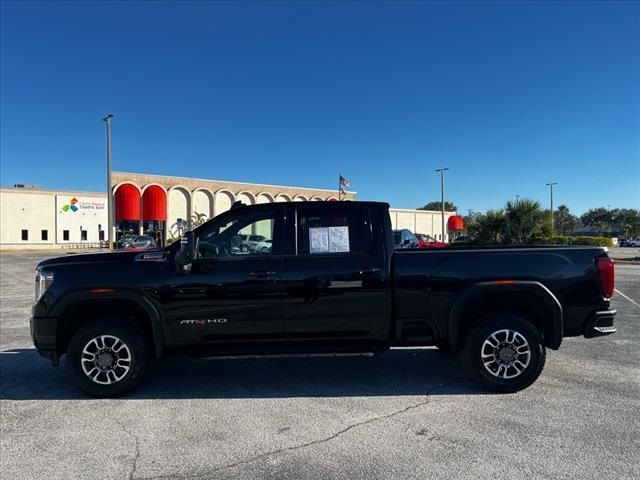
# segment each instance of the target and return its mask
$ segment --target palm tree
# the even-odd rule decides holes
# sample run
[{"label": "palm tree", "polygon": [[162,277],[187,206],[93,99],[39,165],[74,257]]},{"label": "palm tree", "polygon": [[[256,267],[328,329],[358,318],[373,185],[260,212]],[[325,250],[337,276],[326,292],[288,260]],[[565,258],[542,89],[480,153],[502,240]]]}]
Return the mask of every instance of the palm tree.
[{"label": "palm tree", "polygon": [[527,244],[532,243],[543,236],[551,234],[550,227],[550,222],[545,222],[545,214],[539,202],[528,199],[520,199],[516,202],[507,201],[505,213],[507,227],[506,238],[507,243],[514,244]]},{"label": "palm tree", "polygon": [[475,216],[473,223],[468,226],[469,232],[479,244],[500,244],[505,240],[506,226],[506,217],[503,210],[489,210],[484,214]]},{"label": "palm tree", "polygon": [[576,229],[578,225],[578,218],[572,214],[569,209],[566,205],[560,205],[554,213],[554,225],[556,230],[559,230],[561,236],[565,234],[565,233],[569,233]]}]

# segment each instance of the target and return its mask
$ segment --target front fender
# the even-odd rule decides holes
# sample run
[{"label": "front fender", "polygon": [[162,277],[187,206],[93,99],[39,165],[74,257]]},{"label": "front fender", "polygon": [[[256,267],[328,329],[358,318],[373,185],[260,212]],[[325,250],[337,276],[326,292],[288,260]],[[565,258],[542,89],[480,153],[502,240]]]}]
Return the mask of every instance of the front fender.
[{"label": "front fender", "polygon": [[79,302],[89,302],[94,301],[105,302],[117,302],[123,300],[128,300],[133,302],[141,308],[147,315],[150,320],[154,346],[157,358],[161,357],[165,349],[165,339],[162,318],[161,314],[157,307],[146,297],[139,292],[123,289],[92,289],[88,290],[73,291],[57,299],[54,306],[51,309],[51,316],[59,318],[62,316],[66,309]]}]

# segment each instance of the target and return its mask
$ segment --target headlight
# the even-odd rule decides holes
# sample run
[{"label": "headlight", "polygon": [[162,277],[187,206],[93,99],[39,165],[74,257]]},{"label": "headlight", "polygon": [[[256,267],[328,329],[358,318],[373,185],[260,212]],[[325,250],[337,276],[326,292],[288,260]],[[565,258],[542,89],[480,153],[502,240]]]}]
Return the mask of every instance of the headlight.
[{"label": "headlight", "polygon": [[54,276],[52,272],[40,271],[36,271],[35,288],[35,297],[36,303],[51,285],[53,282]]}]

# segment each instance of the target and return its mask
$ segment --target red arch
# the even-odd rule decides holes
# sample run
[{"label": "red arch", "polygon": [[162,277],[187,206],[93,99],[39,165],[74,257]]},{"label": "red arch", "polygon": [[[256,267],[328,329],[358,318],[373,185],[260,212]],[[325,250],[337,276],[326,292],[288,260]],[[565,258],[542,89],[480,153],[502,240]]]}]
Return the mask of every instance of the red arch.
[{"label": "red arch", "polygon": [[144,191],[142,200],[143,206],[143,219],[153,221],[166,221],[167,209],[167,199],[166,192],[160,187],[156,185],[151,185]]},{"label": "red arch", "polygon": [[139,221],[140,217],[140,194],[137,188],[131,184],[123,184],[115,191],[115,217],[117,221]]},{"label": "red arch", "polygon": [[458,215],[454,215],[454,216],[449,217],[447,222],[448,230],[462,230],[464,227],[463,220],[462,216]]}]

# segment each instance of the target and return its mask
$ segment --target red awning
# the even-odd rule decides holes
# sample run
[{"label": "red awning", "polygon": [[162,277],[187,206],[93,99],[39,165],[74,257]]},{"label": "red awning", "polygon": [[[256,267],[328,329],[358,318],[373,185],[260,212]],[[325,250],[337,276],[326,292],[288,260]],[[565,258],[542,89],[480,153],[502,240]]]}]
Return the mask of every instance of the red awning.
[{"label": "red awning", "polygon": [[146,221],[166,221],[167,209],[167,199],[166,192],[160,187],[156,185],[151,185],[144,191],[142,203],[143,203],[143,219]]},{"label": "red awning", "polygon": [[140,195],[138,190],[133,184],[123,184],[115,191],[115,217],[116,221],[140,221]]},{"label": "red awning", "polygon": [[463,230],[464,228],[463,220],[462,216],[458,215],[455,215],[448,218],[447,225],[448,230]]}]

